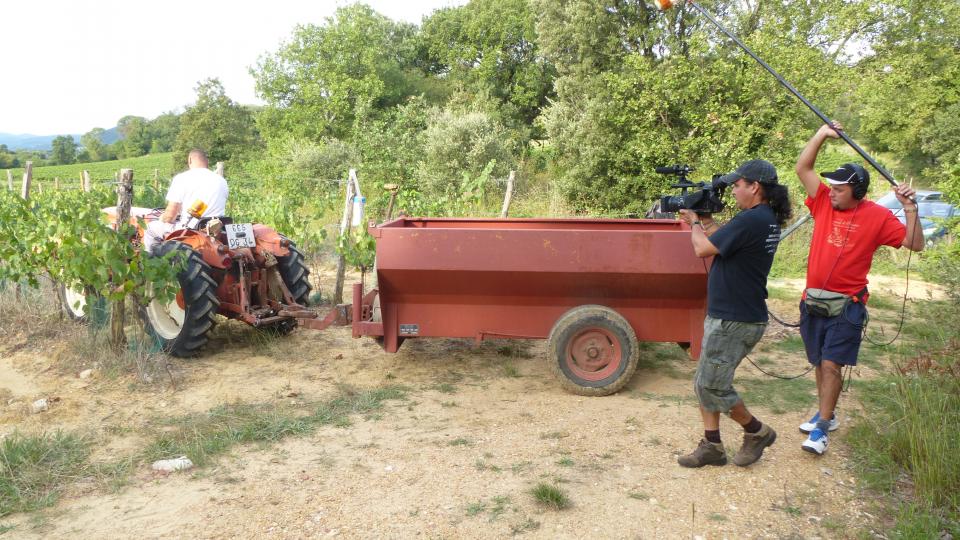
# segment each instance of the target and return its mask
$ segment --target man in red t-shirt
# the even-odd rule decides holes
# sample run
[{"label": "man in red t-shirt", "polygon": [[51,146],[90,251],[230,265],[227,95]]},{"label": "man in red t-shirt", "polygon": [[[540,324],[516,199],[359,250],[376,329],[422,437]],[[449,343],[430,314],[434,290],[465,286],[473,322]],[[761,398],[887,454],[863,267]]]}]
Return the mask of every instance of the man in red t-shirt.
[{"label": "man in red t-shirt", "polygon": [[[805,202],[815,221],[808,261],[808,268],[804,300],[800,302],[801,320],[800,328],[808,359],[815,367],[819,404],[819,410],[811,419],[800,426],[800,430],[810,436],[802,444],[803,450],[819,455],[826,451],[828,440],[827,433],[838,427],[834,412],[842,386],[841,366],[855,366],[866,319],[867,277],[874,254],[880,246],[903,247],[920,252],[925,244],[918,221],[917,206],[911,199],[916,192],[906,185],[900,185],[894,190],[907,216],[906,227],[887,209],[865,199],[869,184],[869,172],[858,164],[848,163],[834,171],[817,174],[814,170],[815,160],[824,141],[829,138],[839,138],[837,131],[844,129],[838,122],[820,128],[807,144],[798,159],[796,171],[808,195]],[[830,292],[841,294],[849,298],[837,300],[844,305],[837,315],[808,310],[806,298],[824,299],[830,297]],[[828,180],[829,187],[821,182],[820,175]]]}]

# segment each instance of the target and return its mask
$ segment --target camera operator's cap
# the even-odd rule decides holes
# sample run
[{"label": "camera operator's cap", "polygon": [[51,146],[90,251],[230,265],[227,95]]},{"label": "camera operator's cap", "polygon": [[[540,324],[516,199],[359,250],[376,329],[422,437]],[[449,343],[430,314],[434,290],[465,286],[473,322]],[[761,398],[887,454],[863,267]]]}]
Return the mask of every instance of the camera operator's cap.
[{"label": "camera operator's cap", "polygon": [[741,178],[765,184],[777,184],[778,180],[776,169],[773,164],[765,160],[757,159],[750,160],[742,164],[734,171],[719,178],[718,181],[724,184],[731,185]]},{"label": "camera operator's cap", "polygon": [[837,185],[848,184],[856,184],[869,181],[869,172],[861,166],[853,163],[847,163],[842,165],[834,171],[829,171],[821,172],[820,175],[825,178],[831,184]]}]

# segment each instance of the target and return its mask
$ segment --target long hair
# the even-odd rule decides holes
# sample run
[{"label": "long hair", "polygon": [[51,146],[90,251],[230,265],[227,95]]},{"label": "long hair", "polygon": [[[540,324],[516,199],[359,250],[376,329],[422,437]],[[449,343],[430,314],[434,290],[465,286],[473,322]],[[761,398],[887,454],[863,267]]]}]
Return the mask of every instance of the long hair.
[{"label": "long hair", "polygon": [[[792,216],[792,209],[789,197],[788,187],[778,184],[766,184],[760,183],[764,198],[773,211],[779,226],[783,227]],[[743,179],[749,182],[749,180]]]}]

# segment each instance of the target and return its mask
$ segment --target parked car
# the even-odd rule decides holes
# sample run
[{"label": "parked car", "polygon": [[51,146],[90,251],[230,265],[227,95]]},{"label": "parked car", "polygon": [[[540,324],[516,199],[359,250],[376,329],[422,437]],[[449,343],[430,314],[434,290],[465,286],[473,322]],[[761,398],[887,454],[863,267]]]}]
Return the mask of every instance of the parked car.
[{"label": "parked car", "polygon": [[[948,218],[960,217],[960,209],[944,200],[942,192],[927,190],[917,190],[916,197],[918,205],[918,213],[924,237],[928,242],[943,236],[947,232],[943,222]],[[890,191],[875,201],[880,205],[889,209],[902,223],[906,224],[906,218],[902,205],[897,199],[894,192]]]}]

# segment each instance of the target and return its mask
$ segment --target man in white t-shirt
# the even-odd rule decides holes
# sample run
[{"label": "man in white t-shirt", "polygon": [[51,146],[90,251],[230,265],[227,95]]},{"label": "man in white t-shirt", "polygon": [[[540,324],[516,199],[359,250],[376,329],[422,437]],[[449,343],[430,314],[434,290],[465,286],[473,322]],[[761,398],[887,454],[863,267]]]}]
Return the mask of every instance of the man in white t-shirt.
[{"label": "man in white t-shirt", "polygon": [[187,210],[193,208],[205,208],[199,217],[215,217],[224,215],[229,190],[225,178],[208,169],[208,159],[204,150],[194,149],[188,155],[188,170],[175,176],[166,195],[167,207],[159,219],[148,224],[144,237],[144,247],[148,252],[168,234],[173,230],[187,226],[192,218]]}]

